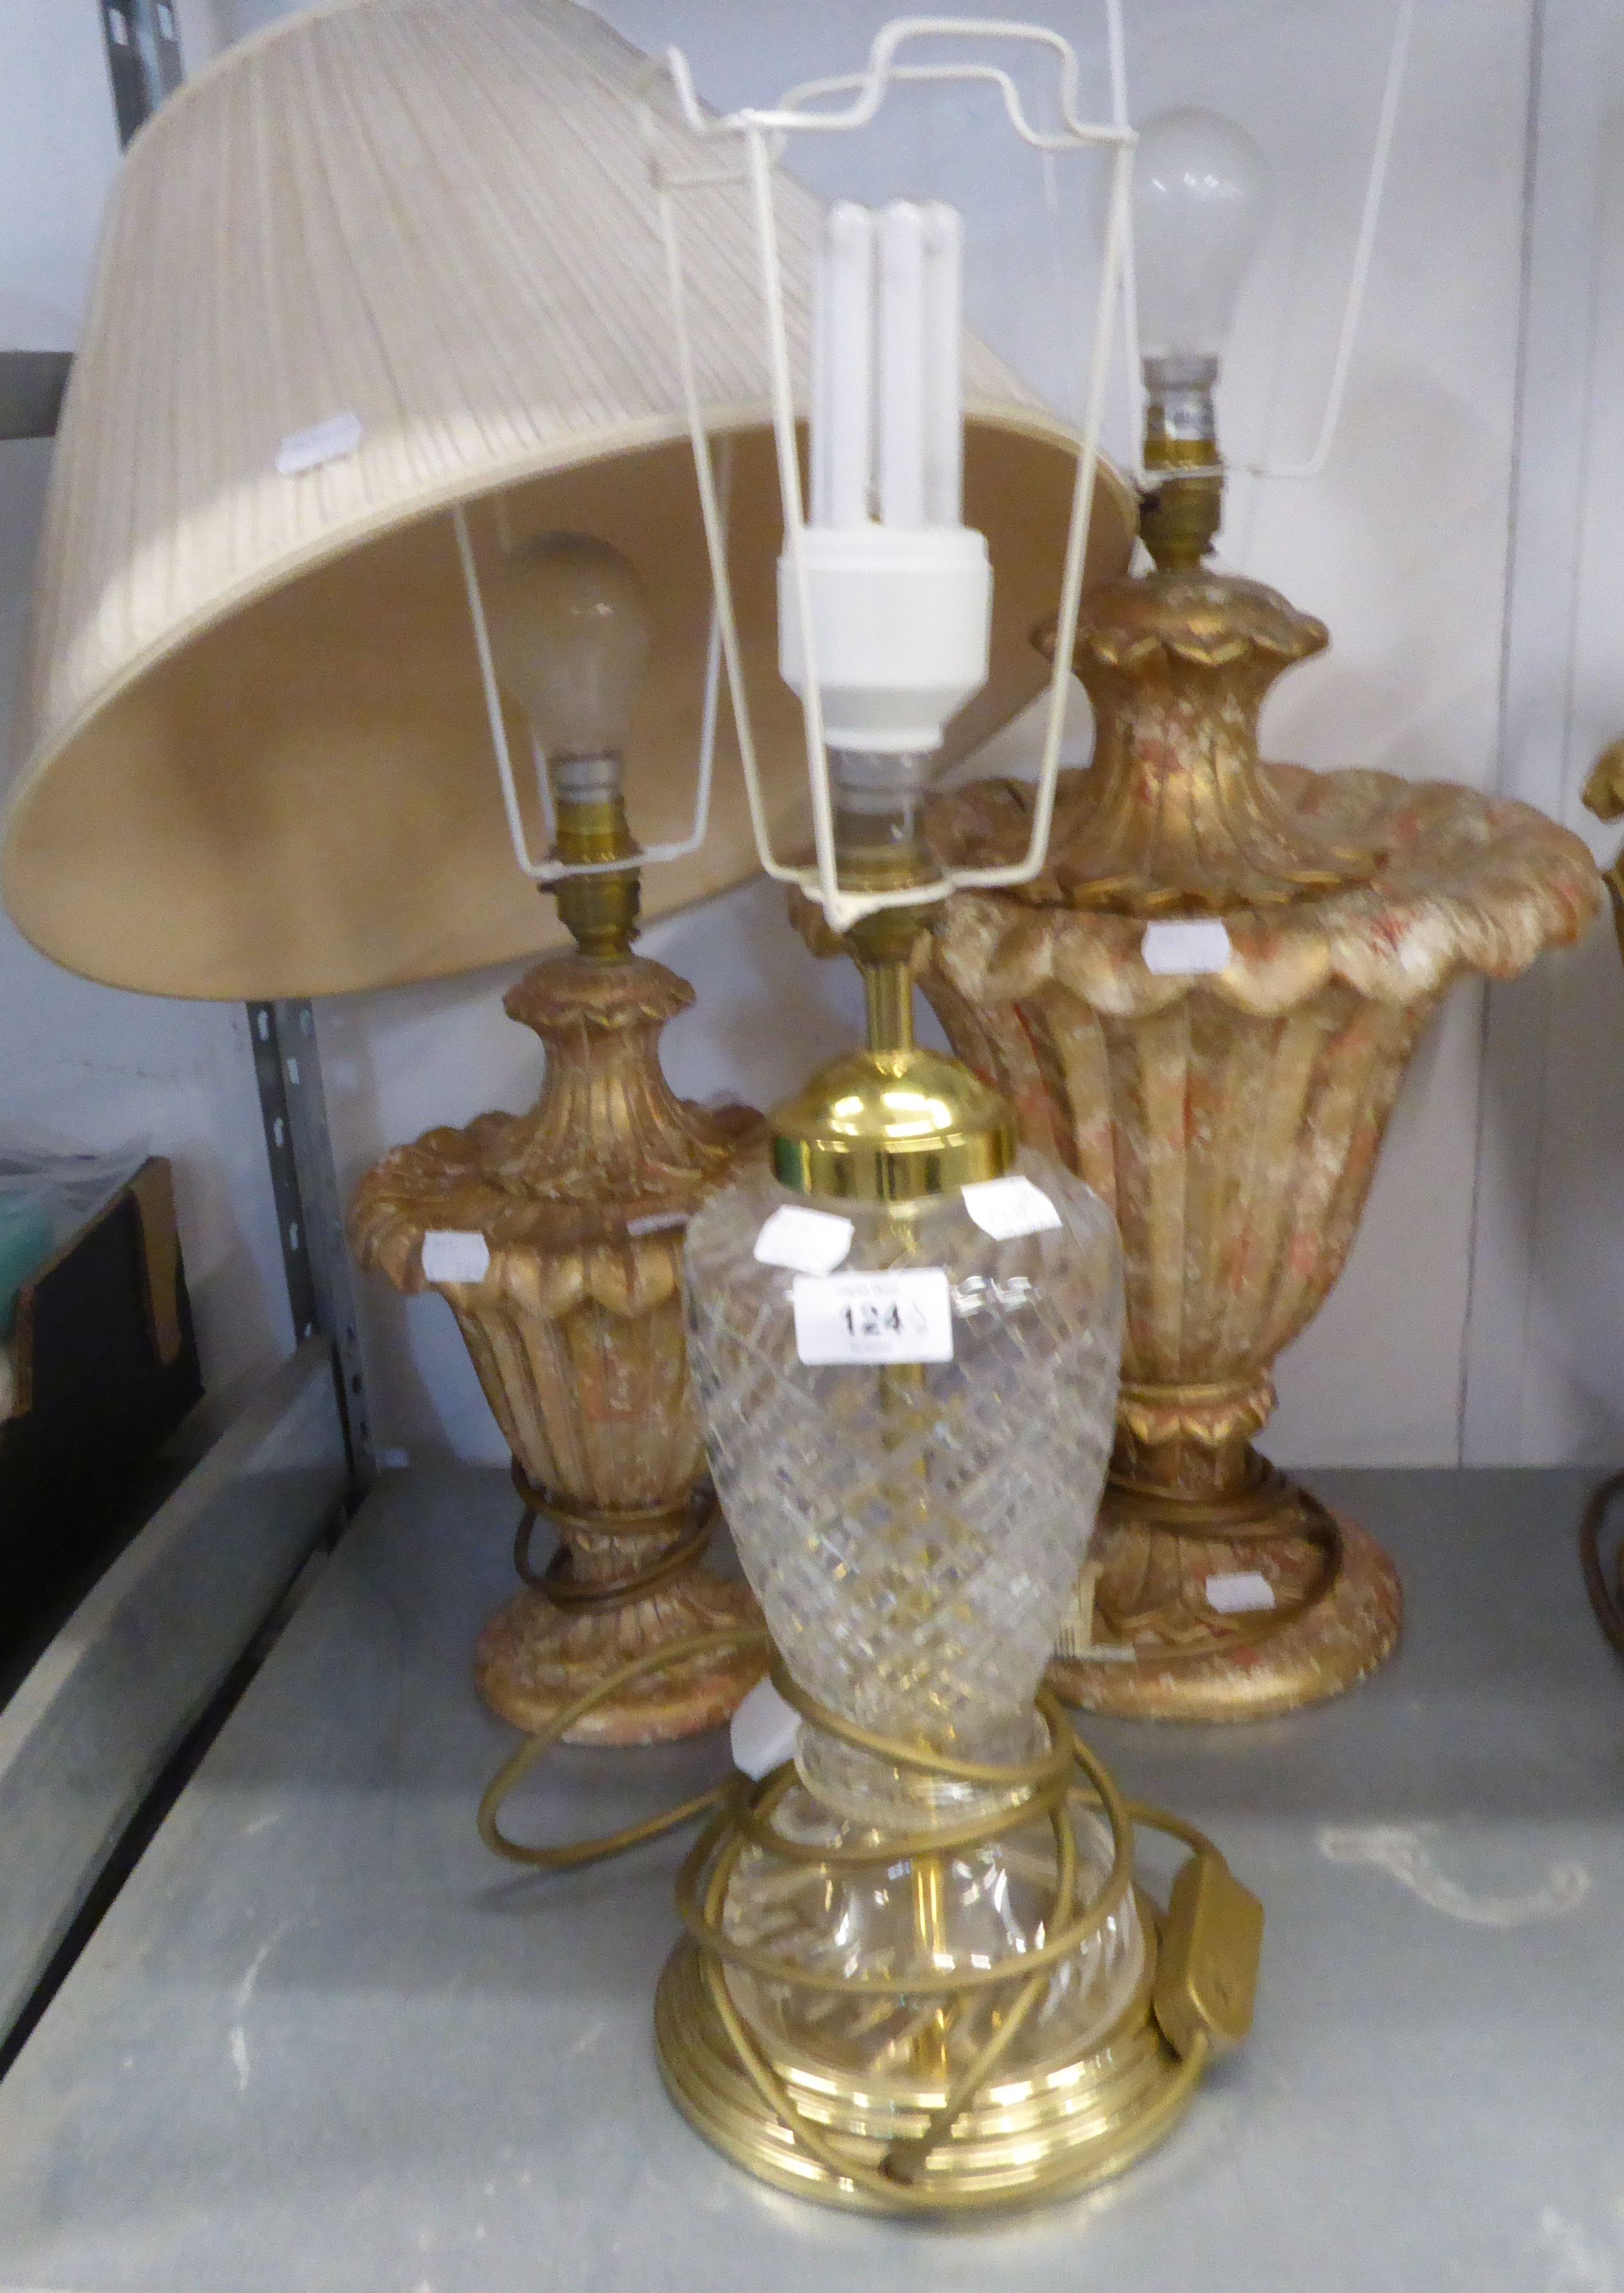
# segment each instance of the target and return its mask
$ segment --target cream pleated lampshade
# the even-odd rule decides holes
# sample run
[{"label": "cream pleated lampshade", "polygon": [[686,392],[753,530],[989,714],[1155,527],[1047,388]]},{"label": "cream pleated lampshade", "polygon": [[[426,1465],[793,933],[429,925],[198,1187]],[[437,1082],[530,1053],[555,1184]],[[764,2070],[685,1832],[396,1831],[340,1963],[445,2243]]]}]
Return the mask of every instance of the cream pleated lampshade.
[{"label": "cream pleated lampshade", "polygon": [[[526,954],[561,936],[553,912],[513,863],[492,757],[448,506],[470,504],[477,544],[553,527],[598,534],[633,560],[651,614],[651,660],[626,762],[633,828],[647,842],[677,834],[691,804],[709,592],[690,452],[678,407],[663,267],[633,101],[640,55],[573,0],[343,0],[244,44],[173,98],[133,143],[113,196],[90,313],[59,437],[40,564],[3,864],[5,903],[29,940],[64,966],[139,991],[227,999],[336,992],[441,975]],[[772,569],[781,533],[765,401],[754,241],[741,190],[704,191],[687,239],[700,386],[717,428],[734,434],[731,564],[778,833],[796,843],[805,782],[798,706],[777,677]],[[1054,606],[1071,491],[1072,438],[978,344],[968,352],[966,517],[989,535],[998,595],[991,682],[951,730],[954,755],[1006,723],[1044,677],[1028,634]],[[647,873],[645,912],[656,913],[735,883],[755,867],[739,775],[723,741],[711,839],[696,856]],[[786,182],[781,236],[793,328],[803,339],[816,201]],[[1131,546],[1133,507],[1120,480],[1103,470],[1090,542],[1091,576],[1120,571]],[[354,449],[295,475],[277,467],[289,437],[337,421]]]}]

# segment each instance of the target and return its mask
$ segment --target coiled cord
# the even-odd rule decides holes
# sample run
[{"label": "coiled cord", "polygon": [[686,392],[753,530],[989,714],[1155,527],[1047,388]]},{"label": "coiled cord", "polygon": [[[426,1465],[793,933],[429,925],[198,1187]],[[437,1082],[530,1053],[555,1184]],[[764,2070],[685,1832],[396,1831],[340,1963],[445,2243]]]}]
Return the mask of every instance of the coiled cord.
[{"label": "coiled cord", "polygon": [[[534,1487],[515,1460],[511,1476],[524,1509],[514,1539],[514,1568],[523,1582],[564,1612],[606,1612],[635,1603],[698,1560],[708,1545],[719,1516],[714,1493],[703,1484],[675,1504],[616,1510],[564,1505]],[[663,1522],[676,1522],[687,1516],[688,1529],[642,1567],[602,1580],[576,1578],[568,1533],[603,1535],[645,1534]],[[545,1519],[562,1533],[559,1545],[544,1569],[536,1570],[530,1560],[531,1539],[537,1519]]]},{"label": "coiled cord", "polygon": [[[1125,1802],[1104,1768],[1076,1736],[1053,1692],[1040,1689],[1036,1706],[1048,1733],[1047,1749],[1025,1762],[974,1762],[888,1738],[836,1714],[797,1686],[773,1654],[771,1676],[779,1694],[814,1726],[900,1770],[1006,1792],[1007,1805],[951,1827],[885,1838],[874,1846],[816,1846],[785,1836],[772,1818],[798,1778],[788,1762],[755,1783],[737,1772],[709,1790],[643,1821],[593,1838],[556,1845],[520,1842],[503,1831],[498,1817],[509,1795],[541,1757],[599,1703],[650,1673],[728,1648],[772,1647],[762,1626],[742,1625],[692,1636],[636,1658],[598,1681],[506,1759],[481,1797],[478,1828],[487,1846],[510,1861],[546,1870],[578,1868],[623,1852],[707,1813],[710,1819],[683,1865],[675,1890],[679,1916],[699,1952],[707,1995],[749,2079],[792,2136],[827,2171],[897,2208],[933,2209],[941,2200],[924,2186],[928,2161],[988,2082],[1046,1992],[1054,1969],[1089,1943],[1127,1898],[1134,1882],[1134,1823],[1156,1828],[1222,1864],[1213,1842],[1176,1816]],[[1054,1841],[1055,1875],[1041,1945],[1021,1955],[1019,1965],[861,1975],[814,1968],[728,1937],[723,1919],[729,1883],[747,1846],[828,1873],[994,1843],[1028,1823],[1046,1817]],[[961,2000],[967,1992],[1002,1989],[1010,1994],[996,2030],[955,2079],[920,2133],[892,2143],[877,2167],[868,2164],[804,2114],[739,2013],[725,1979],[729,1967],[794,1989],[863,1996]],[[1079,1901],[1077,1844],[1069,1809],[1073,1797],[1101,1811],[1111,1838],[1111,1868],[1094,1895]],[[1181,2094],[1200,2077],[1210,2046],[1198,2033],[1175,2075]]]}]

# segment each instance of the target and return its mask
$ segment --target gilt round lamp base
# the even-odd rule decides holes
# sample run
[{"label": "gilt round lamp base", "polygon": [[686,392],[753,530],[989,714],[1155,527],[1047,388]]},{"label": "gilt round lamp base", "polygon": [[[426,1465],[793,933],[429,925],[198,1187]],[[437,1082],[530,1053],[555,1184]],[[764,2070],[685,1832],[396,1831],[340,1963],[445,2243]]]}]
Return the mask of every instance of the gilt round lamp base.
[{"label": "gilt round lamp base", "polygon": [[[931,2211],[949,2216],[1009,2210],[1072,2195],[1125,2169],[1172,2130],[1193,2096],[1205,2056],[1180,2060],[1162,2035],[1151,2010],[1154,1949],[1143,1982],[1121,2019],[1097,2046],[1081,2059],[1041,2063],[991,2087],[963,2117],[925,2168]],[[919,2215],[921,2208],[900,2196],[896,2207],[828,2169],[798,2143],[746,2071],[711,2001],[700,1952],[685,1938],[666,1965],[657,1993],[654,2029],[662,2076],[675,2104],[705,2139],[748,2172],[795,2195],[856,2212]],[[809,2057],[801,2061],[775,2054],[772,2063],[799,2109],[871,2167],[878,2167],[890,2143],[920,2132],[941,2093],[878,2077],[860,2082]],[[1154,1908],[1142,1898],[1148,1941],[1156,1932]]]},{"label": "gilt round lamp base", "polygon": [[[498,1716],[529,1733],[541,1730],[607,1673],[631,1660],[693,1634],[760,1622],[749,1588],[696,1566],[642,1600],[607,1612],[568,1614],[535,1589],[521,1588],[490,1617],[475,1645],[474,1677],[481,1697]],[[597,1706],[564,1736],[567,1741],[634,1747],[674,1740],[721,1726],[762,1675],[767,1661],[757,1650],[747,1649],[707,1656],[644,1678]]]},{"label": "gilt round lamp base", "polygon": [[1272,1582],[1282,1608],[1295,1605],[1292,1578],[1321,1565],[1299,1538],[1247,1545],[1159,1530],[1129,1519],[1101,1520],[1094,1548],[1103,1582],[1126,1573],[1171,1579],[1180,1591],[1119,1636],[1103,1633],[1087,1656],[1058,1657],[1049,1665],[1047,1682],[1065,1703],[1107,1716],[1172,1721],[1237,1722],[1279,1716],[1343,1693],[1379,1666],[1397,1643],[1402,1618],[1402,1592],[1394,1563],[1370,1534],[1344,1516],[1335,1515],[1341,1543],[1317,1595],[1282,1622],[1266,1611],[1224,1615],[1211,1608],[1204,1590],[1212,1580],[1255,1571]]}]

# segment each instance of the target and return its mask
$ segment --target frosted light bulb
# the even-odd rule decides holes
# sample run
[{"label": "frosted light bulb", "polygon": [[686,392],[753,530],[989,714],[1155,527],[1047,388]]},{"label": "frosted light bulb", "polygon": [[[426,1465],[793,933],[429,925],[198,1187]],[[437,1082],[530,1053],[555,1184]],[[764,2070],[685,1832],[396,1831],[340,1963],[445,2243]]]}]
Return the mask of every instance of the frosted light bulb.
[{"label": "frosted light bulb", "polygon": [[1133,194],[1134,248],[1141,352],[1148,359],[1217,356],[1227,339],[1241,286],[1259,244],[1269,208],[1269,177],[1266,163],[1253,139],[1234,122],[1204,109],[1178,109],[1158,115],[1141,129],[1134,159]]},{"label": "frosted light bulb", "polygon": [[486,620],[497,678],[504,692],[525,711],[551,766],[578,759],[618,758],[624,750],[650,644],[647,617],[634,570],[621,554],[602,540],[568,532],[547,532],[523,541],[492,568],[486,580]]}]

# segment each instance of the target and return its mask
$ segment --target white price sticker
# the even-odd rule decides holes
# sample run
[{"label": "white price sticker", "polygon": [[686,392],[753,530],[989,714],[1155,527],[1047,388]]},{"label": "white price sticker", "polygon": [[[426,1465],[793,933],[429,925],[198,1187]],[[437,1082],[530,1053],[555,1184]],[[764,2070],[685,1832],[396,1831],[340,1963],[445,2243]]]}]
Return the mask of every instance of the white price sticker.
[{"label": "white price sticker", "polygon": [[760,1263],[789,1268],[798,1274],[819,1276],[831,1274],[847,1257],[854,1233],[853,1222],[845,1217],[795,1205],[782,1205],[764,1223],[754,1246],[754,1258]]},{"label": "white price sticker", "polygon": [[1060,1214],[1048,1196],[1029,1179],[1017,1173],[992,1180],[966,1184],[962,1190],[965,1207],[978,1228],[996,1240],[1014,1239],[1062,1226]]},{"label": "white price sticker", "polygon": [[282,441],[274,461],[277,473],[284,476],[297,476],[356,452],[364,435],[360,417],[351,410],[331,417],[306,429],[288,434]]},{"label": "white price sticker", "polygon": [[1095,1605],[1097,1584],[1103,1571],[1103,1564],[1092,1561],[1084,1563],[1078,1578],[1071,1609],[1061,1625],[1054,1642],[1054,1654],[1065,1658],[1080,1659],[1092,1653]]},{"label": "white price sticker", "polygon": [[1275,1592],[1268,1579],[1258,1570],[1210,1575],[1205,1580],[1206,1597],[1209,1607],[1220,1615],[1236,1615],[1272,1609],[1276,1606]]},{"label": "white price sticker", "polygon": [[478,1283],[485,1278],[490,1265],[490,1249],[483,1234],[477,1231],[436,1230],[425,1234],[422,1247],[422,1271],[429,1282]]},{"label": "white price sticker", "polygon": [[730,1743],[734,1763],[745,1775],[757,1781],[796,1755],[801,1717],[768,1679],[763,1679],[748,1692],[736,1710],[730,1724]]},{"label": "white price sticker", "polygon": [[685,1211],[674,1211],[649,1214],[626,1221],[626,1235],[633,1238],[641,1238],[686,1228],[690,1215]]},{"label": "white price sticker", "polygon": [[1188,976],[1221,973],[1232,960],[1232,948],[1227,928],[1220,918],[1154,920],[1146,925],[1142,942],[1142,958],[1148,970],[1159,976]]},{"label": "white price sticker", "polygon": [[791,1291],[798,1357],[806,1365],[946,1362],[953,1358],[952,1313],[947,1274],[942,1268],[918,1268],[885,1272],[837,1274],[820,1277],[796,1276]]}]

